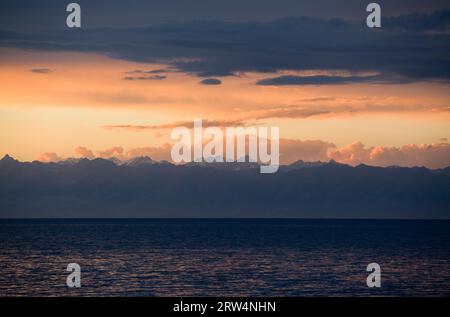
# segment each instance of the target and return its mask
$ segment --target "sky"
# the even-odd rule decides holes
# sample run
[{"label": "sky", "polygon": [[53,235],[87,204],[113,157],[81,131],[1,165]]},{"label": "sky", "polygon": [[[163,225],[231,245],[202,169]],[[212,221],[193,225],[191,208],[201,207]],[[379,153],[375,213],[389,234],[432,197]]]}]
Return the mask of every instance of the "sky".
[{"label": "sky", "polygon": [[170,159],[170,128],[188,124],[198,118],[217,126],[280,126],[281,163],[332,159],[349,164],[443,167],[450,165],[450,31],[450,4],[446,1],[379,1],[382,9],[382,28],[374,30],[365,25],[367,1],[249,1],[136,1],[78,1],[82,9],[82,29],[68,29],[65,24],[67,1],[1,1],[0,9],[0,155],[8,154],[20,160],[58,161],[70,157],[116,157],[123,160],[146,154],[157,160]]}]

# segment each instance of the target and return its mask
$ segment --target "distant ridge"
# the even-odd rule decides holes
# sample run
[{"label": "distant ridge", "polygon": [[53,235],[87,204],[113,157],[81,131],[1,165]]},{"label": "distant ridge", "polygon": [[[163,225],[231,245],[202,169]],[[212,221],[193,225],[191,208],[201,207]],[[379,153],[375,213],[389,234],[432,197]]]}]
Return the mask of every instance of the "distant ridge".
[{"label": "distant ridge", "polygon": [[277,173],[262,175],[254,163],[207,164],[203,163],[175,165],[165,161],[157,162],[148,157],[141,157],[119,164],[107,159],[84,159],[68,160],[57,163],[20,162],[7,155],[0,160],[0,218],[54,217],[58,218],[149,217],[231,217],[282,218],[287,217],[318,218],[397,218],[450,219],[450,168],[432,170],[421,167],[410,168],[398,167],[378,167],[359,165],[355,167],[334,162],[306,162],[300,161],[281,167]]},{"label": "distant ridge", "polygon": [[119,163],[120,165],[133,166],[138,166],[144,164],[154,164],[158,162],[153,161],[150,157],[146,156],[139,156],[141,157],[136,157],[121,163]]},{"label": "distant ridge", "polygon": [[[152,159],[148,156],[139,156],[123,161],[122,161],[115,157],[107,158],[96,158],[92,159],[84,158],[69,158],[56,162],[44,162],[36,160],[31,162],[20,162],[7,154],[0,160],[0,164],[11,164],[15,163],[24,164],[41,164],[66,165],[87,164],[96,165],[94,164],[109,165],[114,164],[119,166],[137,166],[149,164],[159,165],[171,165],[175,166],[175,164],[165,160],[157,161]],[[435,171],[446,174],[450,174],[450,166],[438,169],[429,169],[423,166],[405,167],[392,165],[394,166],[383,167],[368,165],[363,163],[353,167],[349,165],[337,162],[332,159],[328,162],[316,161],[307,161],[299,160],[287,165],[280,165],[280,171],[290,171],[299,169],[326,166],[345,166],[353,168],[375,168],[392,169],[396,168],[401,169],[424,169],[432,171]],[[246,157],[244,162],[214,162],[210,163],[204,162],[194,162],[178,165],[176,166],[215,168],[222,170],[231,170],[254,169],[259,168],[259,164],[257,163],[248,162],[248,157]]]},{"label": "distant ridge", "polygon": [[17,160],[16,160],[12,157],[7,154],[0,160],[0,162],[3,164],[10,164],[18,162]]}]

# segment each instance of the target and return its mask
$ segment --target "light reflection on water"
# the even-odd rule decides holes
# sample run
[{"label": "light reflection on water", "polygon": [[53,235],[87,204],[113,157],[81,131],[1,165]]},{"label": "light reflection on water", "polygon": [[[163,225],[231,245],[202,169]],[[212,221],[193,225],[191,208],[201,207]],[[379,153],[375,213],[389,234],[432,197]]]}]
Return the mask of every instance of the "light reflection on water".
[{"label": "light reflection on water", "polygon": [[[0,220],[0,296],[31,296],[227,296],[378,296],[382,295],[407,296],[450,296],[450,221],[346,220],[21,220]],[[380,263],[382,270],[382,288],[372,290],[366,286],[366,265],[372,262]],[[68,289],[65,282],[67,276],[66,265],[72,262],[80,263],[82,271],[82,288]]]}]

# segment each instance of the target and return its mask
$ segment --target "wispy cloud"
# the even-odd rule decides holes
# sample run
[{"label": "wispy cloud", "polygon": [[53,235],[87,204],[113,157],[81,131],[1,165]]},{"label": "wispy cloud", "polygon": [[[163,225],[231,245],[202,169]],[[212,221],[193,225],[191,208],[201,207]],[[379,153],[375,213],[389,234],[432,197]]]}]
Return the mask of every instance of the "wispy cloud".
[{"label": "wispy cloud", "polygon": [[48,68],[34,68],[30,70],[32,72],[38,74],[48,74],[52,72],[52,70]]},{"label": "wispy cloud", "polygon": [[[117,130],[141,131],[144,130],[159,130],[172,129],[178,127],[182,127],[193,128],[193,121],[177,121],[172,123],[153,125],[105,125],[104,129]],[[229,120],[202,120],[202,127],[210,127],[218,126],[216,127],[239,126],[243,126],[247,125],[248,120],[239,119]]]},{"label": "wispy cloud", "polygon": [[381,76],[377,75],[373,76],[299,76],[285,75],[282,76],[267,78],[257,81],[257,85],[270,86],[300,85],[332,85],[355,84],[361,83],[382,84],[403,84],[410,83],[413,81],[407,78],[387,76]]},{"label": "wispy cloud", "polygon": [[208,78],[201,80],[199,83],[203,85],[220,85],[222,83],[221,80],[214,78]]},{"label": "wispy cloud", "polygon": [[163,69],[145,70],[138,69],[134,70],[125,72],[127,74],[158,74],[170,72],[171,71],[167,69]]},{"label": "wispy cloud", "polygon": [[154,80],[162,80],[167,78],[166,76],[160,75],[154,75],[150,76],[126,76],[122,79],[126,80],[131,81],[138,80],[136,81]]}]

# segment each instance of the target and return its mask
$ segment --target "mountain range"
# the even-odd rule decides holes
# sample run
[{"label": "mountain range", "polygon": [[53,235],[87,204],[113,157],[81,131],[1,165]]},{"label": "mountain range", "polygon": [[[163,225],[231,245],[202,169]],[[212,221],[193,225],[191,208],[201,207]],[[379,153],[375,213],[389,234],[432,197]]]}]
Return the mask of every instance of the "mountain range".
[{"label": "mountain range", "polygon": [[231,217],[238,218],[356,218],[450,219],[450,168],[433,170],[422,167],[407,168],[401,167],[377,167],[361,165],[355,167],[335,162],[306,162],[300,161],[281,167],[276,174],[261,174],[257,163],[192,163],[184,165],[174,165],[167,161],[157,162],[148,157],[138,157],[125,162],[103,159],[70,159],[56,163],[32,162],[20,162],[7,155],[0,162],[0,218],[113,218],[118,217],[131,218],[135,217],[186,218],[196,217],[213,218]]}]

